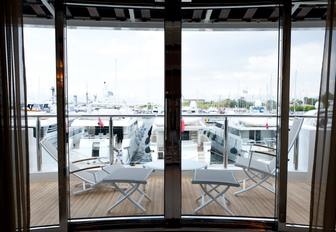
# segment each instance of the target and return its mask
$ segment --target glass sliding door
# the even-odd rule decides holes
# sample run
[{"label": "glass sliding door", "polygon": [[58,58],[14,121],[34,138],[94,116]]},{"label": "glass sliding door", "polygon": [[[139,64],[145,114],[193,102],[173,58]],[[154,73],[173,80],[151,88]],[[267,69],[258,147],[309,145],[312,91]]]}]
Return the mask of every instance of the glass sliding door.
[{"label": "glass sliding door", "polygon": [[321,19],[318,24],[307,23],[304,27],[295,21],[301,17],[311,17],[311,15],[323,15],[326,11],[326,3],[321,3],[319,9],[314,9],[307,3],[302,2],[292,14],[292,26],[291,62],[290,97],[290,115],[289,124],[292,125],[295,118],[301,118],[303,121],[302,126],[293,146],[288,154],[289,159],[288,166],[287,213],[287,223],[309,225],[310,208],[311,180],[314,160],[315,141],[318,105],[324,44],[325,28],[325,20]]},{"label": "glass sliding door", "polygon": [[[163,111],[164,101],[164,83],[163,70],[164,62],[163,19],[155,22],[146,24],[148,17],[163,14],[161,9],[120,7],[95,5],[85,6],[67,4],[68,12],[80,13],[83,18],[98,20],[88,26],[80,26],[84,21],[69,17],[67,21],[68,95],[67,105],[69,113],[69,122],[68,126],[69,134],[68,154],[70,171],[69,181],[70,187],[70,215],[71,219],[82,218],[126,216],[163,215],[163,193],[164,125]],[[140,182],[141,170],[155,170],[151,172]],[[140,183],[139,188],[132,188]],[[114,178],[121,179],[115,182]]]},{"label": "glass sliding door", "polygon": [[[184,10],[184,15],[189,15],[193,20],[183,20],[182,45],[182,134],[181,156],[182,162],[182,211],[184,215],[241,216],[271,218],[275,218],[275,178],[277,117],[278,48],[279,38],[278,10],[276,6],[271,6],[255,5],[257,6],[225,7]],[[250,162],[260,165],[252,171],[249,166]],[[263,183],[254,188],[255,181]],[[198,28],[196,22],[202,22]]]},{"label": "glass sliding door", "polygon": [[[47,20],[48,24],[42,28],[40,25],[41,21],[29,22],[29,16],[27,21],[24,25],[25,66],[26,72],[27,94],[27,105],[26,107],[28,119],[29,164],[30,188],[30,226],[42,226],[59,224],[59,212],[58,182],[57,141],[56,100],[56,85],[55,78],[56,74],[55,65],[55,32],[54,25],[52,20]],[[51,150],[49,145],[53,145],[54,149]],[[39,7],[36,5],[35,9]],[[46,11],[45,14],[50,13]]]},{"label": "glass sliding door", "polygon": [[[25,33],[30,156],[31,226],[61,224],[62,229],[83,219],[128,217],[157,216],[169,223],[179,219],[217,216],[222,217],[261,218],[272,223],[279,222],[280,229],[283,223],[308,224],[310,187],[316,126],[316,109],[322,60],[324,4],[295,2],[291,5],[278,5],[270,1],[256,1],[238,5],[197,1],[188,2],[124,3],[119,5],[65,2],[61,9],[55,5],[55,14],[49,6],[28,6],[38,15],[45,14],[43,22],[28,19],[24,29]],[[56,33],[50,19],[56,15]],[[288,20],[292,16],[292,30]],[[294,129],[297,121],[302,123]]]}]

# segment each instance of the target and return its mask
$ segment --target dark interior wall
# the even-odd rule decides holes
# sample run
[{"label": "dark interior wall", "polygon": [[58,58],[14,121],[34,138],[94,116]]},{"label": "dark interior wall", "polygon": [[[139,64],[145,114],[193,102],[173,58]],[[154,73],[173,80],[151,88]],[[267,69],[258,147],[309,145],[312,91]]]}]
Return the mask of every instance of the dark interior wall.
[{"label": "dark interior wall", "polygon": [[28,231],[29,225],[29,195],[28,162],[27,135],[25,111],[26,100],[25,97],[25,80],[24,75],[22,21],[21,0],[2,0],[0,3],[0,223],[1,231]]}]

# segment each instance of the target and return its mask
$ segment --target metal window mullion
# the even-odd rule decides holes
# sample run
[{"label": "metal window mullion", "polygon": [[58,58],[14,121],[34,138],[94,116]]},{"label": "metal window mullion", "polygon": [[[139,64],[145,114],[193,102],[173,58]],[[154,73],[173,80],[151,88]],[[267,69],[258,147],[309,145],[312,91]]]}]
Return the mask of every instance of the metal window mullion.
[{"label": "metal window mullion", "polygon": [[68,176],[66,152],[67,141],[66,124],[66,105],[67,83],[67,76],[66,69],[67,65],[66,60],[66,37],[65,4],[64,0],[59,0],[55,2],[55,30],[56,64],[56,81],[57,103],[57,137],[58,159],[58,180],[59,202],[59,209],[60,231],[68,231],[69,206],[68,191],[68,183],[67,178]]},{"label": "metal window mullion", "polygon": [[164,216],[166,221],[174,223],[181,218],[181,151],[181,136],[180,132],[181,112],[181,15],[180,0],[173,0],[171,1],[166,1],[165,10],[164,30],[165,68],[164,73],[165,93],[164,97],[165,103],[165,117],[164,146],[165,156],[164,187]]},{"label": "metal window mullion", "polygon": [[280,20],[281,24],[280,26],[282,31],[280,39],[281,46],[280,47],[280,51],[281,56],[279,57],[281,66],[279,67],[281,71],[280,80],[280,102],[281,106],[280,113],[280,131],[279,138],[280,146],[278,160],[279,158],[278,165],[277,192],[277,213],[279,229],[285,228],[286,222],[287,200],[287,186],[288,164],[288,150],[289,108],[290,79],[290,59],[291,37],[291,0],[284,0],[283,5],[279,6],[282,8],[281,12],[282,12]]}]

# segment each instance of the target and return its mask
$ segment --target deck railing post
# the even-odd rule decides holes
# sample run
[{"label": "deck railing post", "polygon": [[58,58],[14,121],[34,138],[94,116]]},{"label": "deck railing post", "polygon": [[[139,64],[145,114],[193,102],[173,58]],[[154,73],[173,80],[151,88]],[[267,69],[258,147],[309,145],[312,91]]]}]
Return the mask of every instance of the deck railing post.
[{"label": "deck railing post", "polygon": [[295,141],[294,146],[294,150],[293,161],[295,170],[298,170],[299,153],[299,136],[298,136]]},{"label": "deck railing post", "polygon": [[36,150],[37,166],[37,171],[41,171],[42,169],[42,152],[40,143],[41,139],[41,130],[40,121],[40,117],[37,117],[36,120]]},{"label": "deck railing post", "polygon": [[111,116],[109,119],[109,158],[110,164],[113,164],[114,160],[114,150],[113,152],[114,144],[113,127],[113,120]]},{"label": "deck railing post", "polygon": [[229,153],[228,142],[228,117],[225,117],[224,126],[224,133],[223,138],[225,142],[224,141],[223,147],[224,149],[223,154],[223,158],[224,168],[226,169],[228,165],[228,157]]}]

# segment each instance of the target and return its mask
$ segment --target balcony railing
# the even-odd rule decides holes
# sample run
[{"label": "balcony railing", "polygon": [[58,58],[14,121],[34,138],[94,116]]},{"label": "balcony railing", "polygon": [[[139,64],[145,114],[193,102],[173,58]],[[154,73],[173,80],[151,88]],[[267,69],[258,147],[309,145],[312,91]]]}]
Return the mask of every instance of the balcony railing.
[{"label": "balcony railing", "polygon": [[[201,118],[209,124],[209,122],[222,121],[222,127],[220,132],[223,139],[223,143],[221,147],[222,151],[217,150],[218,155],[223,157],[222,167],[226,168],[230,168],[230,162],[229,157],[230,149],[228,145],[230,136],[229,135],[230,120],[242,118],[267,118],[275,120],[280,117],[273,114],[201,114],[187,114],[181,116],[184,118]],[[113,135],[114,121],[118,118],[132,118],[136,119],[151,118],[162,118],[165,116],[161,114],[115,114],[111,115],[89,114],[76,114],[72,115],[68,115],[69,121],[76,119],[86,119],[93,120],[104,119],[104,120],[108,119],[108,129],[109,155],[109,162],[112,163],[114,159],[113,150],[116,145]],[[41,119],[56,118],[56,115],[39,114],[39,115],[28,115],[29,123],[29,128],[33,128],[36,139],[35,144],[36,148],[36,167],[31,167],[31,171],[36,168],[36,172],[41,172],[43,164],[41,142],[43,135],[41,128],[46,128],[41,124]],[[292,159],[293,163],[293,170],[298,171],[300,159],[299,154],[300,149],[299,135],[294,146]],[[316,116],[310,115],[290,115],[291,118],[298,117],[316,119]],[[156,150],[157,153],[161,152],[161,153],[156,156],[163,156],[161,151]],[[273,128],[276,133],[278,128]],[[32,155],[29,159],[33,159]],[[202,151],[206,152],[208,151],[204,150]],[[216,151],[210,151],[213,153]],[[32,165],[35,162],[31,162]],[[209,163],[211,167],[210,161]],[[276,138],[269,138],[272,139]]]},{"label": "balcony railing", "polygon": [[[271,119],[275,122],[278,116],[270,114],[253,115],[249,114],[192,114],[183,116],[186,131],[198,131],[199,138],[195,138],[193,132],[186,136],[182,134],[181,138],[193,141],[181,142],[181,153],[182,159],[195,159],[192,153],[196,150],[199,161],[207,160],[209,169],[221,169],[226,168],[231,170],[237,179],[244,178],[243,172],[234,166],[234,161],[230,160],[230,150],[232,144],[233,122],[247,119],[251,121],[261,118]],[[34,148],[30,149],[31,179],[31,225],[58,224],[58,211],[49,209],[57,208],[58,197],[57,193],[58,185],[56,176],[57,164],[54,160],[52,166],[47,162],[52,160],[41,145],[45,133],[57,133],[56,115],[29,115],[30,139],[30,145],[36,146],[36,155]],[[156,132],[152,134],[151,143],[156,147],[152,155],[153,159],[164,159],[163,149],[164,141],[158,141],[158,133],[164,133],[164,115],[151,114],[109,115],[76,115],[68,115],[72,130],[69,130],[69,158],[75,160],[77,154],[83,154],[82,158],[89,158],[92,154],[87,152],[91,147],[92,142],[100,141],[101,147],[100,156],[106,157],[111,164],[115,159],[112,151],[114,147],[119,148],[120,144],[114,135],[120,124],[120,119],[129,119],[130,123],[144,121],[144,119],[154,118],[158,123],[153,123],[157,125]],[[142,213],[127,202],[110,213],[106,213],[106,208],[114,203],[119,196],[117,192],[103,187],[97,190],[83,194],[77,195],[73,194],[81,187],[82,181],[73,175],[69,178],[71,206],[71,218],[102,217],[138,215],[163,215],[164,181],[162,173],[158,171],[153,173],[146,187],[147,193],[153,197],[153,201],[146,203],[146,213]],[[287,221],[291,223],[307,224],[309,220],[309,200],[310,189],[308,180],[310,173],[309,154],[303,154],[308,150],[314,151],[308,146],[314,146],[314,142],[307,144],[309,140],[315,141],[314,137],[316,128],[313,126],[301,128],[301,135],[290,155],[289,173],[300,176],[304,175],[304,179],[288,177],[288,214]],[[227,194],[231,201],[230,208],[235,216],[266,217],[274,218],[275,195],[261,188],[255,189],[241,197],[237,197],[233,194],[240,188],[231,188]],[[196,201],[200,188],[191,182],[191,172],[184,171],[182,177],[182,210],[184,215],[194,215],[193,211],[197,205]],[[210,132],[223,139],[219,151],[219,158],[211,154],[211,139]],[[213,215],[230,216],[217,205],[212,205],[195,215]],[[80,146],[75,146],[74,138],[83,121],[95,128],[87,133],[80,133]],[[315,120],[316,116],[298,115],[293,115],[289,117],[301,117],[308,119]],[[104,130],[97,130],[99,119],[103,120]],[[197,126],[190,126],[191,121],[202,122]],[[82,165],[96,165],[89,161]],[[47,127],[46,121],[50,122],[54,126]],[[276,126],[271,129],[276,133],[278,128]],[[134,130],[124,132],[134,134]],[[296,213],[298,208],[301,214]],[[141,128],[141,123],[136,125]],[[219,128],[215,132],[214,128]]]}]

